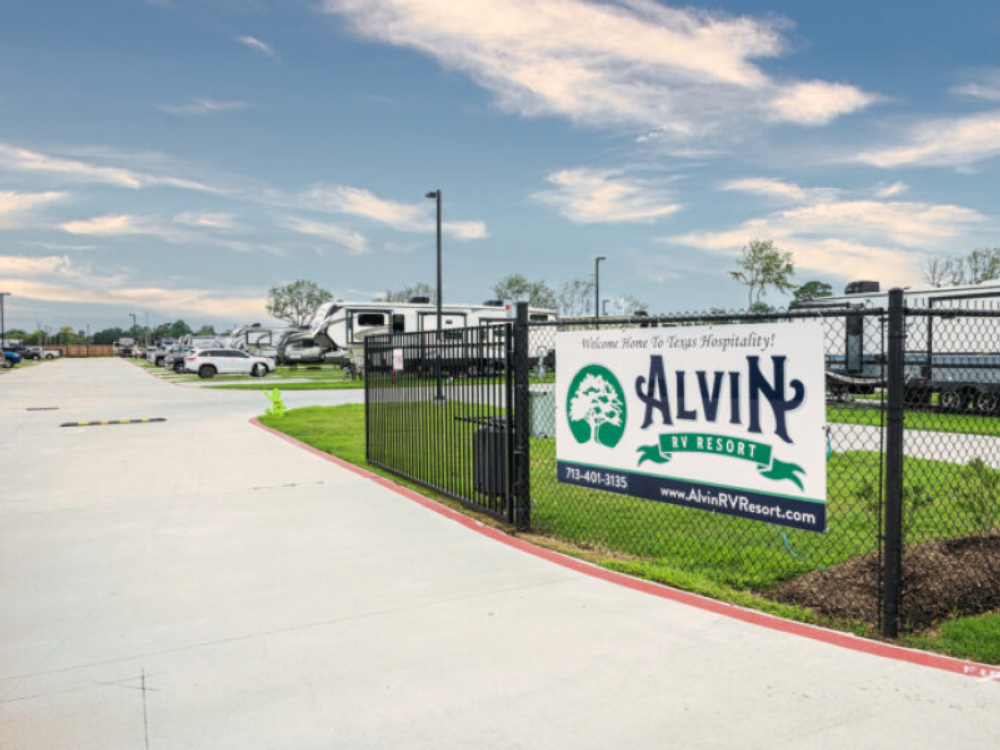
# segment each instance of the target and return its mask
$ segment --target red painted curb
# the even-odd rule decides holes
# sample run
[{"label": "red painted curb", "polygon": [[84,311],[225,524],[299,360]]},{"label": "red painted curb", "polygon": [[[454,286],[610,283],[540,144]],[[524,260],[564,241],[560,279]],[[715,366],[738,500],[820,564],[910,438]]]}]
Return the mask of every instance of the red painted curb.
[{"label": "red painted curb", "polygon": [[850,634],[804,623],[787,620],[758,611],[744,608],[605,569],[599,566],[540,547],[486,525],[387,479],[304,443],[261,423],[252,417],[250,423],[298,447],[383,486],[408,499],[471,530],[511,547],[580,573],[637,591],[759,626],[863,653],[1000,683],[1000,668],[867,639]]}]

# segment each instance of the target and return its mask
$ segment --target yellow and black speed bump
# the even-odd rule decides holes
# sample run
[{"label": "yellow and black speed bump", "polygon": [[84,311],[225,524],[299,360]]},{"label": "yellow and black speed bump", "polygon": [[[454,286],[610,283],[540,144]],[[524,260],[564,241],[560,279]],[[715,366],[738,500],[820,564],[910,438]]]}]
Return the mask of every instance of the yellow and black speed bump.
[{"label": "yellow and black speed bump", "polygon": [[127,419],[69,422],[59,426],[63,427],[92,426],[147,423],[158,422],[163,422],[168,421],[164,418],[145,418],[141,419]]}]

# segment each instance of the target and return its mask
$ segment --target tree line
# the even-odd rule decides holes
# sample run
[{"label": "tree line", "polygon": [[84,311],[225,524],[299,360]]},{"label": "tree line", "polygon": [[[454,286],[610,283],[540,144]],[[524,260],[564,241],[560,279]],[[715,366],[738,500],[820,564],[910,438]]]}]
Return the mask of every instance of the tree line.
[{"label": "tree line", "polygon": [[1000,247],[974,249],[966,257],[931,257],[926,260],[923,270],[924,280],[930,285],[936,287],[979,284],[988,281],[1000,279]]},{"label": "tree line", "polygon": [[[743,248],[736,269],[728,271],[729,276],[746,286],[748,291],[747,306],[750,311],[765,311],[773,309],[764,299],[770,291],[792,293],[794,301],[832,295],[832,287],[825,282],[814,280],[797,286],[790,281],[795,269],[792,254],[775,247],[773,240],[754,240]],[[554,288],[544,279],[532,280],[520,273],[512,273],[503,277],[489,288],[495,299],[502,302],[527,301],[532,307],[557,310],[563,318],[594,315],[595,282],[592,277],[576,277]],[[311,281],[299,280],[290,284],[272,287],[268,292],[267,311],[272,317],[298,327],[306,326],[319,306],[332,300],[332,294]],[[434,303],[437,289],[424,281],[396,289],[388,289],[375,297],[374,301],[403,302],[422,297]],[[601,301],[603,307],[610,301],[612,308],[599,310],[602,315],[628,316],[640,311],[649,312],[646,302],[629,293]]]},{"label": "tree line", "polygon": [[89,337],[85,330],[75,330],[70,326],[62,326],[57,331],[45,330],[38,330],[30,332],[20,329],[6,329],[5,339],[18,340],[28,346],[43,346],[47,345],[64,346],[78,344],[109,345],[125,336],[138,340],[158,341],[165,338],[177,338],[192,333],[200,335],[218,335],[212,325],[204,325],[195,331],[182,319],[150,327],[137,325],[127,328],[113,327],[100,330]]}]

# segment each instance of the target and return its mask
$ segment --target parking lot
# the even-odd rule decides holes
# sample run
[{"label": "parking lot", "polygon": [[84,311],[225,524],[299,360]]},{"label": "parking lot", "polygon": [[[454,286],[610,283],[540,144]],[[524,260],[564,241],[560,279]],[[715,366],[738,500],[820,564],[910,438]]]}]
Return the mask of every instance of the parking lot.
[{"label": "parking lot", "polygon": [[[267,433],[247,421],[270,403],[258,392],[212,390],[166,382],[121,359],[59,361],[6,375],[0,383],[0,450],[6,469],[0,502],[0,748],[432,748],[783,747],[806,748],[927,748],[1000,741],[1000,684],[842,648],[634,591],[531,555],[455,523],[394,491]],[[287,392],[288,407],[361,401],[362,390]],[[166,421],[83,426],[78,423],[155,418]]]}]

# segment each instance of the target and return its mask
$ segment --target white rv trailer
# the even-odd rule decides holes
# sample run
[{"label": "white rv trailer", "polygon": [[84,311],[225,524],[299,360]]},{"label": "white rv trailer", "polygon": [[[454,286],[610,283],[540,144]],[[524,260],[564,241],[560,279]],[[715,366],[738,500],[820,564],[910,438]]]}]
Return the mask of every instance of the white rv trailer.
[{"label": "white rv trailer", "polygon": [[229,348],[245,351],[255,356],[277,359],[280,345],[285,337],[291,332],[297,330],[289,326],[277,326],[273,327],[261,326],[259,323],[234,329],[229,335],[227,342]]},{"label": "white rv trailer", "polygon": [[[1000,318],[973,316],[975,312],[1000,312],[1000,281],[990,281],[979,284],[944,287],[917,287],[904,290],[904,306],[926,313],[907,316],[905,354],[906,400],[912,404],[929,404],[936,392],[939,405],[950,410],[974,409],[988,413],[1000,413]],[[861,314],[867,310],[888,309],[888,290],[881,290],[877,282],[851,282],[843,295],[813,299],[797,306],[801,309],[843,309],[845,313],[845,334],[843,352],[827,352],[827,368],[834,378],[839,375],[874,382],[881,378],[884,370],[883,335],[881,317]]]},{"label": "white rv trailer", "polygon": [[[283,344],[281,356],[287,362],[297,343],[313,342],[315,346],[324,350],[325,361],[357,365],[363,355],[364,340],[371,335],[393,333],[407,334],[416,333],[428,335],[418,338],[422,352],[419,358],[436,357],[436,332],[438,324],[436,304],[426,297],[416,297],[405,303],[380,301],[370,302],[337,301],[325,304],[316,311],[308,329],[288,335]],[[454,367],[459,362],[451,361],[461,357],[456,347],[448,345],[463,337],[460,329],[486,327],[493,324],[513,321],[513,309],[499,301],[489,301],[481,305],[442,304],[441,321],[444,364]],[[492,341],[477,341],[481,345],[489,344],[489,352],[478,351],[476,359],[484,356],[494,362],[502,361],[502,345],[494,332]],[[529,308],[529,319],[535,322],[555,320],[557,312],[547,309]],[[410,357],[415,366],[418,360]],[[410,339],[408,346],[415,341]]]},{"label": "white rv trailer", "polygon": [[227,336],[223,335],[197,334],[185,334],[179,339],[178,343],[181,347],[192,350],[211,348],[222,348],[226,347]]}]

